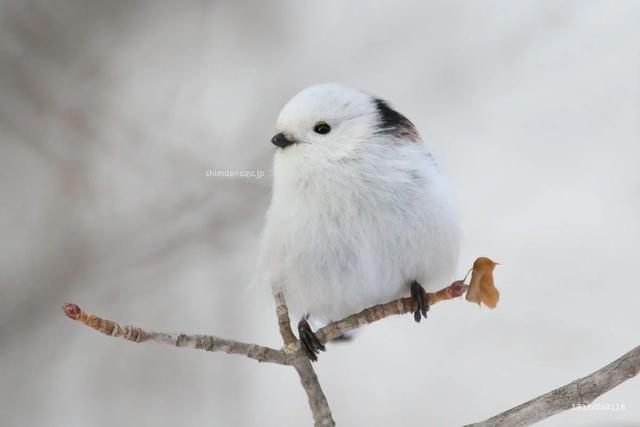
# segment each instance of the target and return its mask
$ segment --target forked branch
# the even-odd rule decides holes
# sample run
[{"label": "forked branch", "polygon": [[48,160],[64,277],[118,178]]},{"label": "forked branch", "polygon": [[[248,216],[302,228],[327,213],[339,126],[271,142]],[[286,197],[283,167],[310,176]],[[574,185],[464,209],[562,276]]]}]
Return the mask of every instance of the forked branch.
[{"label": "forked branch", "polygon": [[[242,355],[254,360],[294,367],[308,398],[315,426],[335,426],[331,411],[313,367],[292,331],[284,296],[276,291],[274,295],[279,328],[283,341],[283,349],[278,349],[226,339],[211,335],[190,335],[148,331],[132,326],[122,326],[115,322],[86,313],[74,304],[65,304],[64,311],[67,316],[109,336],[119,337],[134,342],[152,342],[179,347],[188,347],[208,351]],[[640,345],[612,363],[589,375],[479,423],[468,425],[470,427],[527,426],[560,412],[590,402],[625,381],[637,375],[640,370]],[[370,307],[358,313],[332,323],[316,331],[316,336],[325,343],[361,326],[395,315],[410,313],[417,310],[411,298],[401,298],[390,302]],[[459,281],[437,292],[427,294],[430,306],[463,295],[469,287]]]}]

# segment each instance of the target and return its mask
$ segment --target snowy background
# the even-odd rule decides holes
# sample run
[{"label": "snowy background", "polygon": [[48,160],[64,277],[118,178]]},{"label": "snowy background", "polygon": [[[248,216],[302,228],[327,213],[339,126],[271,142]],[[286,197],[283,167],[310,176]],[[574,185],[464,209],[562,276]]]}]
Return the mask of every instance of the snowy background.
[{"label": "snowy background", "polygon": [[[481,420],[593,371],[639,344],[640,174],[640,1],[277,2],[43,1],[2,0],[0,12],[0,426],[125,426],[144,425],[291,426],[310,425],[310,412],[294,371],[227,355],[128,343],[100,335],[63,317],[61,305],[70,300],[99,315],[151,329],[214,334],[278,347],[279,341],[271,299],[251,288],[258,236],[269,199],[274,118],[286,100],[305,85],[338,80],[388,99],[414,122],[457,189],[465,237],[459,271],[462,276],[476,256],[487,255],[502,263],[495,275],[503,300],[493,312],[462,302],[439,305],[419,327],[407,315],[365,328],[351,344],[331,345],[316,367],[339,425],[453,426]],[[566,412],[540,424],[546,426],[636,426],[640,424],[640,380],[632,379],[597,402],[625,404],[626,411]],[[265,171],[265,179],[205,177],[209,169]]]}]

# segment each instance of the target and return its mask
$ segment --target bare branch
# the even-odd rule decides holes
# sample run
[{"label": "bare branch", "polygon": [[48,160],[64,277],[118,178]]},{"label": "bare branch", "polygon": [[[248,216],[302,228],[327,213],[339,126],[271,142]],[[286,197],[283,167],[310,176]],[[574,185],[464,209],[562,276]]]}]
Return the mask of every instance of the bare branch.
[{"label": "bare branch", "polygon": [[[280,331],[284,344],[282,350],[205,335],[192,335],[151,332],[132,326],[122,326],[117,323],[83,312],[76,304],[66,304],[64,310],[66,315],[102,333],[136,342],[150,341],[180,347],[188,347],[210,351],[242,355],[258,361],[293,366],[307,395],[315,426],[335,426],[329,406],[312,365],[292,331],[285,299],[282,293],[275,292],[276,310]],[[471,424],[466,427],[528,426],[560,412],[588,403],[625,381],[637,375],[640,370],[640,345],[615,361],[591,374],[479,423]],[[413,312],[416,308],[411,298],[401,298],[385,304],[376,305],[319,329],[315,335],[324,343],[362,326],[390,316]],[[438,302],[460,297],[469,288],[460,280],[437,292],[427,294],[430,307]]]},{"label": "bare branch", "polygon": [[274,297],[276,304],[276,312],[278,320],[279,328],[284,344],[284,352],[288,354],[295,354],[296,358],[293,364],[300,379],[301,384],[307,395],[309,404],[316,427],[331,427],[335,425],[328,402],[309,359],[302,349],[298,340],[295,336],[292,331],[285,298],[282,292],[278,291],[274,291]]},{"label": "bare branch", "polygon": [[[175,334],[145,331],[141,328],[130,326],[122,326],[115,322],[85,313],[76,304],[65,304],[64,311],[67,316],[107,335],[119,337],[135,342],[143,342],[150,341],[180,347],[185,347],[243,355],[259,361],[293,366],[298,374],[302,385],[307,395],[315,425],[324,427],[335,425],[328,403],[312,365],[299,343],[292,330],[285,299],[281,292],[274,291],[279,329],[284,345],[282,350],[225,339],[210,335],[197,335]],[[316,334],[321,341],[326,342],[361,326],[384,318],[394,314],[404,314],[415,310],[413,299],[409,298],[402,298],[388,303],[374,306],[320,329]],[[460,281],[453,284],[435,293],[427,294],[430,306],[440,301],[460,297],[468,288]]]},{"label": "bare branch", "polygon": [[563,411],[591,403],[595,399],[625,381],[637,375],[640,370],[640,345],[608,365],[583,378],[579,379],[488,419],[478,423],[472,424],[465,427],[475,427],[528,426]]},{"label": "bare branch", "polygon": [[306,354],[302,354],[293,365],[299,375],[300,381],[307,395],[313,418],[315,427],[331,427],[335,426],[335,422],[332,417],[331,411],[326,398],[323,392],[316,374]]},{"label": "bare branch", "polygon": [[283,340],[285,351],[291,352],[295,352],[299,346],[298,341],[291,328],[290,319],[284,296],[282,292],[274,290],[274,297],[276,305],[276,312],[280,333]]},{"label": "bare branch", "polygon": [[[383,319],[392,315],[399,315],[412,312],[416,309],[414,301],[410,298],[402,298],[383,304],[376,305],[363,310],[356,314],[347,317],[341,320],[331,323],[315,332],[319,340],[323,343],[330,341],[364,325]],[[461,281],[457,281],[435,293],[427,293],[429,304],[430,307],[439,302],[459,297],[463,295],[469,287]]]},{"label": "bare branch", "polygon": [[138,343],[149,341],[179,347],[189,347],[208,351],[242,355],[260,362],[266,362],[284,365],[291,365],[293,358],[283,351],[267,347],[222,338],[210,335],[196,335],[176,334],[148,331],[130,325],[122,326],[115,322],[89,314],[83,311],[76,304],[65,304],[64,311],[69,318],[79,321],[100,332],[107,335],[121,338]]}]

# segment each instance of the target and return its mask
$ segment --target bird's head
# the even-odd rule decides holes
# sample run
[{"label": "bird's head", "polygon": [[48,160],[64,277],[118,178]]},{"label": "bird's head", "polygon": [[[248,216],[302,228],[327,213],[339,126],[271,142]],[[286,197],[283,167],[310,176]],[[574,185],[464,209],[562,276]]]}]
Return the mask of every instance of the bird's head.
[{"label": "bird's head", "polygon": [[279,148],[277,156],[286,157],[309,157],[327,159],[339,159],[347,156],[363,144],[376,140],[405,140],[409,142],[419,142],[419,136],[410,121],[390,107],[387,103],[364,92],[337,83],[328,83],[311,86],[301,91],[288,101],[279,114],[277,121],[277,133],[270,141]]}]

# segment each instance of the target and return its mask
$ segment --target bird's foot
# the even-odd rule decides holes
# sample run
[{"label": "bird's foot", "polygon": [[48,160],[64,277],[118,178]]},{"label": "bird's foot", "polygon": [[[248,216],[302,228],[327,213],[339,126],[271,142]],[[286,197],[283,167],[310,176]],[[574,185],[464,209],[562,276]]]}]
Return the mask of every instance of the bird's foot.
[{"label": "bird's foot", "polygon": [[325,351],[326,348],[320,341],[312,330],[305,318],[302,318],[298,324],[299,339],[303,349],[311,361],[317,361],[317,354],[321,351]]},{"label": "bird's foot", "polygon": [[421,284],[414,280],[410,287],[411,291],[411,298],[413,299],[415,306],[414,316],[414,320],[419,323],[422,316],[427,319],[427,312],[429,309],[429,300],[427,295],[424,289]]}]

